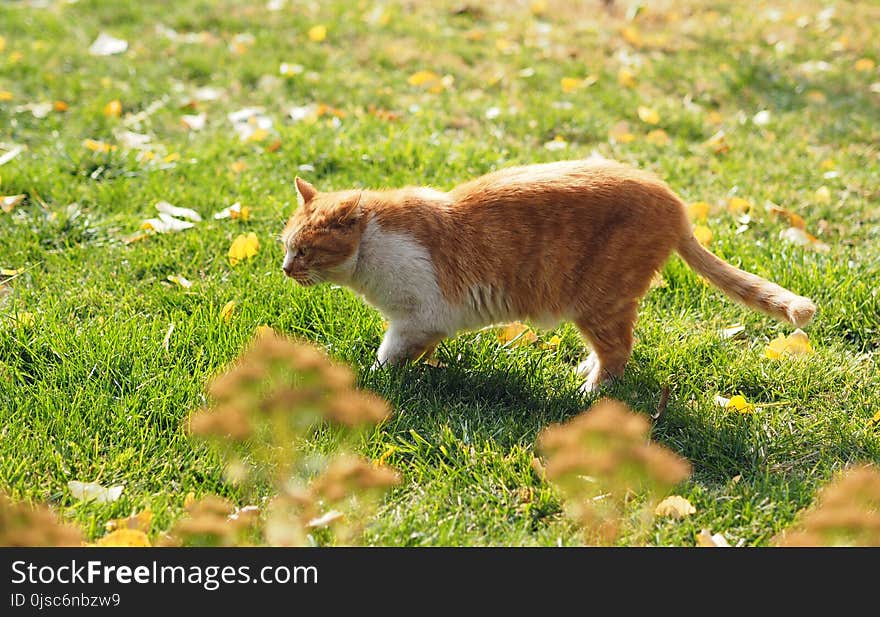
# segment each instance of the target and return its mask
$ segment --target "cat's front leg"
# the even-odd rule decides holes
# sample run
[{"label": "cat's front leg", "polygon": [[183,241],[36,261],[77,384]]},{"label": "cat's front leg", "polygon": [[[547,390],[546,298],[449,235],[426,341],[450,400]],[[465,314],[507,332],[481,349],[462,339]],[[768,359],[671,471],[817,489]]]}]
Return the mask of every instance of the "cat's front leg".
[{"label": "cat's front leg", "polygon": [[430,354],[444,335],[426,328],[422,325],[409,321],[392,321],[389,326],[377,353],[377,359],[373,368],[389,365],[396,365],[409,361],[413,361]]}]

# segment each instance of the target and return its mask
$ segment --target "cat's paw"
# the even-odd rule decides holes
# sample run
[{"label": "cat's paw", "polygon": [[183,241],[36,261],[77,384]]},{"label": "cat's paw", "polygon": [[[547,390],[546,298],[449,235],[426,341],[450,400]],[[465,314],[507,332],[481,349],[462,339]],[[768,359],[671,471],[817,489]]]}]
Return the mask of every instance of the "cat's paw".
[{"label": "cat's paw", "polygon": [[593,352],[583,361],[578,365],[576,370],[576,374],[580,376],[587,376],[591,374],[596,366],[598,362],[598,358],[597,353]]}]

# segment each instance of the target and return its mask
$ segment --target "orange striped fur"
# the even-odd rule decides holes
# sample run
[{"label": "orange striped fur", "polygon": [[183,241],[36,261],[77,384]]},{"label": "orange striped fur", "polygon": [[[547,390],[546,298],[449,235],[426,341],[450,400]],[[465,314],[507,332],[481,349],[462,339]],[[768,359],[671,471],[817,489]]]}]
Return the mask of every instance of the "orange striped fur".
[{"label": "orange striped fur", "polygon": [[322,193],[300,178],[295,181],[305,203],[289,220],[282,235],[286,250],[283,270],[303,285],[330,280],[353,288],[386,315],[391,323],[378,353],[378,365],[416,359],[455,332],[523,318],[548,327],[565,320],[574,322],[594,351],[580,367],[587,391],[621,374],[630,355],[638,302],[672,251],[678,251],[688,264],[736,301],[801,326],[810,320],[816,310],[812,302],[761,278],[731,266],[702,247],[693,236],[682,201],[663,182],[651,174],[611,161],[596,158],[508,168],[485,175],[446,192],[416,187],[382,191],[356,190]]}]

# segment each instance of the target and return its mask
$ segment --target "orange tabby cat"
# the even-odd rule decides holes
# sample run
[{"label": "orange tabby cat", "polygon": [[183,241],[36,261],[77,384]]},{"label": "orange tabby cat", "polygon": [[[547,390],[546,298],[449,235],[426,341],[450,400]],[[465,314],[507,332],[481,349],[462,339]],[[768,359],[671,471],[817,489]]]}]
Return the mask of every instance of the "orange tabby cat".
[{"label": "orange tabby cat", "polygon": [[390,190],[353,190],[322,193],[298,177],[295,182],[305,204],[289,219],[282,236],[286,249],[283,271],[304,286],[330,280],[358,291],[391,322],[378,352],[377,364],[398,363],[430,353],[439,341],[460,331],[524,318],[548,328],[566,319],[575,323],[594,351],[577,369],[587,378],[582,390],[588,391],[621,374],[631,353],[638,302],[671,252],[676,250],[692,268],[738,302],[799,326],[808,323],[816,309],[812,301],[730,265],[703,248],[693,236],[683,203],[662,181],[648,173],[612,161],[596,158],[508,168],[489,174],[445,192],[422,187]]}]

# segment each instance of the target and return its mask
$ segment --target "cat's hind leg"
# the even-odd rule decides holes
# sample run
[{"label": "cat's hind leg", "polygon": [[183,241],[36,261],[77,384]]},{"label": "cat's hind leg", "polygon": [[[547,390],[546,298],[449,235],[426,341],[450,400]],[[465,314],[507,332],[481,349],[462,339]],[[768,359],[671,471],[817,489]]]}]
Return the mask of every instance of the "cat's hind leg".
[{"label": "cat's hind leg", "polygon": [[578,368],[578,373],[586,378],[580,390],[585,393],[593,392],[601,385],[621,376],[632,352],[633,340],[633,329],[637,313],[637,302],[632,302],[614,311],[608,311],[598,314],[585,315],[576,320],[576,324],[584,337],[593,348],[593,352]]},{"label": "cat's hind leg", "polygon": [[431,354],[436,346],[444,337],[443,333],[432,332],[414,323],[399,321],[391,321],[377,353],[377,359],[373,368],[389,365],[395,365],[410,361],[414,361]]}]

